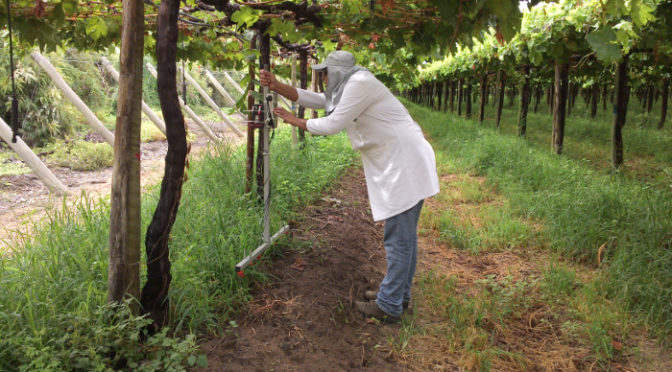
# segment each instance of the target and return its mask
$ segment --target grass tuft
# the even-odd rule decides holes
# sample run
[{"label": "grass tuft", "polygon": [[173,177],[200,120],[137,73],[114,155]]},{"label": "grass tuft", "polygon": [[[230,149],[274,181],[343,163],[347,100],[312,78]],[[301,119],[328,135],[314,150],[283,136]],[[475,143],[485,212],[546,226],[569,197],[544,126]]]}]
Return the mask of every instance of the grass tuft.
[{"label": "grass tuft", "polygon": [[44,151],[48,153],[47,158],[47,162],[54,165],[80,171],[90,171],[111,166],[113,162],[114,151],[111,145],[104,142],[98,143],[94,143],[81,140],[66,142],[60,140],[46,146]]}]

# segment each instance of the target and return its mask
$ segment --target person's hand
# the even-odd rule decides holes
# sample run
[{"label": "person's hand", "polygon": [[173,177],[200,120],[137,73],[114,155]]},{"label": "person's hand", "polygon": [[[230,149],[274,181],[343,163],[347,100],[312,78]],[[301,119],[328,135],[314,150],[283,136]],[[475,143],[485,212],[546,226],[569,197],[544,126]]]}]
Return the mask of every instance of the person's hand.
[{"label": "person's hand", "polygon": [[271,90],[275,91],[278,82],[277,79],[274,74],[268,71],[262,69],[261,71],[260,69],[260,78],[259,78],[261,86],[268,86]]},{"label": "person's hand", "polygon": [[285,121],[291,124],[294,124],[295,120],[295,119],[299,119],[295,116],[289,111],[284,108],[280,107],[276,107],[273,111],[275,115],[279,117]]},{"label": "person's hand", "polygon": [[282,119],[286,122],[290,124],[298,127],[306,131],[306,122],[307,120],[299,118],[295,116],[289,111],[281,107],[276,107],[273,111],[276,116]]}]

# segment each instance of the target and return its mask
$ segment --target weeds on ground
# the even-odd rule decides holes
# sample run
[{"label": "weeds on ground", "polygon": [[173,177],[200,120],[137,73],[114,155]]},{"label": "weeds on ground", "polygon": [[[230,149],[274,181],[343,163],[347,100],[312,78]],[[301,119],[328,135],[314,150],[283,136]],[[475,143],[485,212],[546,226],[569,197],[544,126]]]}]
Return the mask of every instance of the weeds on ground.
[{"label": "weeds on ground", "polygon": [[[413,351],[429,350],[421,356],[433,366],[448,364],[445,354],[460,367],[469,370],[523,370],[534,367],[553,368],[609,368],[612,364],[637,353],[636,346],[628,341],[633,329],[642,325],[620,303],[613,277],[618,273],[613,267],[617,253],[617,243],[586,246],[585,241],[607,241],[605,233],[616,234],[621,211],[636,205],[632,212],[651,221],[650,212],[664,218],[665,214],[652,201],[667,203],[655,192],[645,198],[636,196],[651,189],[611,174],[603,175],[592,170],[585,164],[542,153],[520,140],[478,127],[472,122],[435,113],[409,105],[410,111],[424,127],[434,142],[438,157],[448,162],[440,167],[441,193],[428,202],[421,219],[421,233],[435,238],[439,243],[467,251],[475,262],[510,250],[522,262],[539,255],[547,258],[513,276],[500,272],[495,275],[483,273],[476,263],[472,273],[462,274],[463,267],[452,272],[445,267],[421,275],[416,281],[416,305],[420,310],[413,333],[402,328],[399,338],[408,347],[395,349],[400,359],[414,358]],[[599,261],[600,268],[577,274],[577,268],[544,251],[545,246],[593,267]],[[641,231],[635,231],[628,216],[624,226],[634,239],[642,239]],[[610,199],[612,187],[620,190],[639,190],[625,193],[625,197]],[[591,229],[592,224],[608,224],[612,229]],[[601,209],[614,208],[618,213],[609,215]],[[574,230],[568,234],[568,229],[582,229],[579,237]],[[648,276],[649,286],[655,283],[653,276]],[[635,275],[644,280],[644,271]]]},{"label": "weeds on ground", "polygon": [[541,272],[524,277],[486,275],[470,282],[458,274],[440,274],[438,269],[422,273],[416,279],[416,314],[404,317],[407,325],[402,327],[397,336],[389,341],[395,356],[419,366],[442,365],[448,360],[469,371],[509,370],[524,370],[544,367],[551,368],[580,368],[597,365],[607,370],[612,362],[637,353],[635,347],[625,343],[634,325],[633,321],[587,284],[576,278],[571,268],[552,264]]},{"label": "weeds on ground", "polygon": [[[52,211],[34,236],[22,236],[9,249],[10,253],[0,260],[0,331],[4,336],[0,342],[0,369],[9,371],[34,369],[32,364],[39,360],[42,366],[71,366],[70,355],[96,356],[95,365],[115,368],[117,353],[126,353],[125,345],[133,345],[138,334],[132,327],[141,328],[142,318],[121,331],[97,319],[99,312],[103,312],[106,301],[109,224],[109,202],[84,196],[74,206]],[[160,362],[159,369],[170,370],[169,365],[187,365],[198,360],[191,347],[195,340],[187,334],[208,330],[216,332],[237,309],[238,304],[246,299],[249,282],[263,279],[263,274],[252,267],[246,270],[244,278],[237,277],[234,268],[236,263],[260,244],[262,233],[263,209],[255,194],[244,194],[244,151],[215,146],[188,169],[189,180],[184,185],[180,208],[171,236],[172,285],[170,293],[171,319],[158,348],[148,347],[155,354],[144,354],[153,361],[138,360],[138,368]],[[285,184],[285,189],[273,189],[273,232],[294,216],[293,210],[311,201],[346,168],[352,165],[356,158],[345,137],[309,137],[302,149],[292,148],[289,131],[277,131],[272,144],[272,185]],[[142,209],[143,233],[151,220],[158,197],[159,186],[155,185],[143,198]],[[123,349],[108,355],[97,346]],[[91,329],[79,330],[85,324]],[[76,340],[72,333],[79,329]],[[144,264],[140,272],[144,279]],[[301,190],[300,196],[293,190]]]},{"label": "weeds on ground", "polygon": [[[26,166],[23,162],[19,160],[19,157],[14,154],[9,150],[5,148],[3,152],[0,152],[0,176],[11,175],[19,175],[23,174],[30,173],[30,168]],[[1,146],[5,147],[5,145]]]},{"label": "weeds on ground", "polygon": [[145,143],[150,142],[161,141],[166,139],[165,135],[149,120],[143,120],[141,127],[141,142]]},{"label": "weeds on ground", "polygon": [[[552,250],[581,263],[601,266],[606,278],[595,285],[621,306],[624,312],[638,314],[639,318],[651,326],[651,331],[664,341],[670,341],[669,336],[672,329],[672,268],[672,234],[668,231],[672,223],[672,201],[668,190],[635,180],[621,173],[598,171],[591,165],[567,157],[550,154],[546,146],[542,148],[523,139],[480,126],[476,122],[428,110],[408,103],[410,112],[434,141],[435,147],[454,163],[454,168],[488,177],[488,181],[510,204],[510,209],[516,216],[541,222],[541,234],[548,236],[548,245]],[[667,135],[658,131],[647,134],[647,138],[662,137]]]},{"label": "weeds on ground", "polygon": [[490,370],[497,359],[502,359],[511,362],[520,369],[524,369],[525,357],[520,353],[498,344],[502,334],[509,332],[507,320],[511,318],[518,318],[529,309],[531,302],[529,294],[536,281],[513,281],[511,277],[506,277],[500,280],[490,276],[476,282],[474,287],[465,293],[466,288],[459,288],[456,276],[447,277],[432,271],[420,275],[415,283],[420,293],[424,307],[431,322],[424,326],[424,332],[445,345],[446,352],[453,356],[460,366],[469,370]]},{"label": "weeds on ground", "polygon": [[42,151],[47,154],[47,163],[54,165],[80,171],[90,171],[111,166],[113,161],[114,153],[112,146],[105,142],[97,143],[89,142],[82,140],[76,140],[67,142],[59,140],[46,146]]},{"label": "weeds on ground", "polygon": [[[632,100],[629,105],[626,125],[623,129],[625,163],[620,171],[629,178],[639,180],[669,191],[672,183],[672,153],[668,150],[672,141],[672,124],[669,119],[663,130],[657,129],[657,122],[660,109],[658,104],[653,114],[647,114],[636,101]],[[597,118],[590,118],[588,106],[578,100],[577,105],[567,119],[563,149],[563,155],[576,160],[604,174],[611,173],[611,129],[613,125],[613,117],[610,104],[605,112],[599,107]],[[528,113],[527,138],[529,143],[542,149],[550,151],[550,145],[552,116],[548,114],[548,106],[540,105],[537,113],[532,112]],[[499,131],[515,136],[517,133],[517,125],[518,107],[504,107]],[[490,105],[486,109],[486,117],[494,118],[494,109]],[[482,126],[488,128],[494,127],[494,120],[486,120]],[[656,118],[655,124],[651,121]]]}]

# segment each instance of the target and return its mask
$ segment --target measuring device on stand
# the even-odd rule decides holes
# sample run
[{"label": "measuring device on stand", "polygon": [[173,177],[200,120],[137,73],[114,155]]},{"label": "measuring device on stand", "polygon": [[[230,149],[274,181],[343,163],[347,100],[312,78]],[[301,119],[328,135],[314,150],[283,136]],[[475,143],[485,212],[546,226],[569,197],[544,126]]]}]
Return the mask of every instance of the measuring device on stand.
[{"label": "measuring device on stand", "polygon": [[[270,129],[276,127],[276,122],[273,116],[270,103],[274,101],[273,95],[269,93],[269,86],[263,86],[262,89],[263,100],[262,104],[253,106],[254,119],[250,124],[258,127],[262,130],[263,146],[263,208],[264,212],[263,225],[263,243],[259,246],[236,265],[235,270],[240,277],[244,276],[243,269],[250,264],[256,259],[260,258],[262,253],[280,236],[289,230],[289,226],[286,225],[279,229],[274,235],[270,236],[270,209],[271,205],[270,192]],[[268,66],[265,66],[265,70],[269,71]]]}]

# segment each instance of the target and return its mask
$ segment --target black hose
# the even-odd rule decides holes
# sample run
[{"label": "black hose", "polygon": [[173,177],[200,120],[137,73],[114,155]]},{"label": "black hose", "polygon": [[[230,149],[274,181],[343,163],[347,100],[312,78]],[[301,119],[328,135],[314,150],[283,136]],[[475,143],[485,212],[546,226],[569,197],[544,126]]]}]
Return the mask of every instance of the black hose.
[{"label": "black hose", "polygon": [[14,75],[15,71],[13,56],[12,28],[11,19],[11,15],[10,0],[6,0],[7,10],[9,37],[10,61],[10,66],[12,89],[12,93],[11,114],[10,123],[12,130],[12,143],[16,143],[17,139],[16,138],[20,129],[18,117],[19,111]]}]

